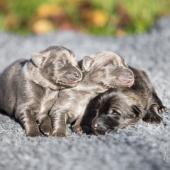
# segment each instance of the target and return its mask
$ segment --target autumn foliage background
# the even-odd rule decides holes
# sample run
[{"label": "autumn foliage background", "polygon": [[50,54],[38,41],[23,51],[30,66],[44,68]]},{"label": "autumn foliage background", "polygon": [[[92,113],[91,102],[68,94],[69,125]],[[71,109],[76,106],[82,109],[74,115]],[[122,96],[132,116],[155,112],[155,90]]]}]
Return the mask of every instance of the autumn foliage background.
[{"label": "autumn foliage background", "polygon": [[36,34],[44,34],[52,31],[61,30],[74,30],[86,33],[94,34],[99,35],[112,35],[123,36],[127,34],[140,33],[148,30],[155,22],[160,16],[169,15],[170,13],[170,0],[27,0],[0,0],[0,31],[10,31],[15,32],[21,34],[27,34],[31,33]]}]

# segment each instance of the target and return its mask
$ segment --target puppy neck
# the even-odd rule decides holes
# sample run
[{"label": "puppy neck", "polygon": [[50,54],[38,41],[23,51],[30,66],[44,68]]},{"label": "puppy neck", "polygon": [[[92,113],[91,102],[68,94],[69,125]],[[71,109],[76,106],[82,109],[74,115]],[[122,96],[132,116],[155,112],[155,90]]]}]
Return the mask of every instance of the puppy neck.
[{"label": "puppy neck", "polygon": [[96,94],[102,93],[108,90],[108,88],[102,84],[98,84],[92,81],[90,81],[90,79],[88,75],[88,73],[84,72],[83,75],[83,80],[77,85],[78,86],[74,88],[76,88],[80,91],[85,91]]},{"label": "puppy neck", "polygon": [[36,84],[40,85],[41,87],[48,88],[52,90],[59,90],[59,87],[56,85],[52,83],[48,80],[44,78],[40,72],[39,68],[35,66],[29,61],[27,61],[29,62],[25,64],[23,68],[24,75],[28,78],[27,79],[35,83]]}]

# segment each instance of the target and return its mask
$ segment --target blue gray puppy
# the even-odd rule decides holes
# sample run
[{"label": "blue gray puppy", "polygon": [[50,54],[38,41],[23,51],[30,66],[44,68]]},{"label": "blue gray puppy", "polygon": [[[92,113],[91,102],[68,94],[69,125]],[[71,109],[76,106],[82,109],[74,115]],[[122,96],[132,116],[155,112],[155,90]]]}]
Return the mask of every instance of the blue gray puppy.
[{"label": "blue gray puppy", "polygon": [[[52,108],[49,114],[51,118],[52,122],[52,128],[53,126],[52,135],[55,136],[66,136],[66,125],[67,123],[71,124],[75,121],[74,127],[74,131],[81,134],[81,129],[80,124],[87,105],[91,99],[98,95],[98,94],[102,93],[106,91],[110,88],[117,87],[129,87],[133,85],[134,79],[134,75],[132,71],[128,67],[125,62],[123,58],[113,52],[109,51],[104,51],[106,52],[102,52],[89,56],[85,57],[80,63],[83,74],[83,78],[81,82],[77,86],[70,89],[64,89],[59,92],[59,96],[56,100],[56,102]],[[41,130],[49,134],[46,127],[47,123],[43,122],[40,127]]]},{"label": "blue gray puppy", "polygon": [[55,99],[57,96],[60,89],[76,86],[78,82],[82,80],[82,73],[79,68],[73,53],[68,49],[64,47],[58,46],[51,46],[45,50],[33,55],[30,60],[18,60],[5,69],[0,76],[0,109],[10,116],[14,116],[21,124],[24,128],[27,136],[36,136],[41,135],[39,130],[38,123],[42,122],[45,116],[49,111],[54,103]]}]

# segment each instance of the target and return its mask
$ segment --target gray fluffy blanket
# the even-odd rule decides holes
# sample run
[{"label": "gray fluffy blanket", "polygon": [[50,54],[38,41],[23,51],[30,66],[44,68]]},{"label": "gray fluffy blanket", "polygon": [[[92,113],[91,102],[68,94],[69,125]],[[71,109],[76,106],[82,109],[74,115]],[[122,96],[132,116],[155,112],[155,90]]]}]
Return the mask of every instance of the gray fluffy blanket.
[{"label": "gray fluffy blanket", "polygon": [[[14,169],[21,170],[25,169],[34,170],[40,169],[43,170],[47,169],[68,170],[122,170],[170,170],[170,113],[165,113],[164,118],[165,127],[163,124],[157,125],[144,123],[142,121],[133,126],[105,136],[86,136],[88,135],[79,136],[74,134],[67,138],[60,138],[44,137],[30,138],[26,137],[24,132],[20,125],[8,117],[0,114],[0,170]],[[19,58],[29,58],[31,54],[52,45],[63,45],[74,51],[78,60],[86,55],[103,50],[112,50],[124,57],[129,64],[139,68],[145,69],[148,73],[160,97],[165,105],[170,107],[170,22],[170,18],[162,18],[149,33],[121,38],[101,37],[94,37],[71,32],[59,32],[41,36],[37,36],[21,37],[12,35],[8,33],[0,33],[0,72],[13,61]]]}]

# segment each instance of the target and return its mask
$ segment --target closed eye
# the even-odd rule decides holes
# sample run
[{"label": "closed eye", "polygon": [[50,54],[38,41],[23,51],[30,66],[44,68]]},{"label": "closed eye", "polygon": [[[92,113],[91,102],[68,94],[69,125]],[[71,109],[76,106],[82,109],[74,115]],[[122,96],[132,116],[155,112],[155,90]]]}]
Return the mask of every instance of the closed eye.
[{"label": "closed eye", "polygon": [[58,61],[57,65],[58,63],[58,68],[63,68],[65,65],[65,61]]},{"label": "closed eye", "polygon": [[116,115],[121,116],[121,113],[119,109],[114,110],[116,109],[110,109],[108,113],[111,115]]}]

